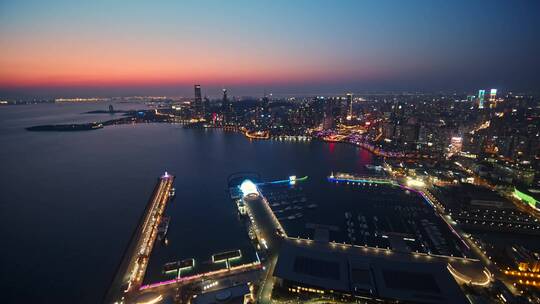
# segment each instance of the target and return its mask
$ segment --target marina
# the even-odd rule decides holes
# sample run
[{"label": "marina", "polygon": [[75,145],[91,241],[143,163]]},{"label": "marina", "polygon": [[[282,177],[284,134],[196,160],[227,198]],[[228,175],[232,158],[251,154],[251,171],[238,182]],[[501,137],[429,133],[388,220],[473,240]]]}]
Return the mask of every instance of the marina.
[{"label": "marina", "polygon": [[325,242],[389,249],[396,251],[442,255],[447,256],[465,257],[463,245],[436,212],[426,198],[412,189],[408,189],[391,180],[380,178],[357,179],[354,183],[350,177],[346,180],[330,179],[315,196],[304,190],[303,183],[289,184],[265,184],[259,186],[276,216],[290,237]]},{"label": "marina", "polygon": [[[234,267],[258,262],[258,258],[245,225],[237,214],[235,205],[230,201],[222,202],[227,207],[225,212],[219,215],[219,219],[212,220],[208,218],[204,221],[199,221],[195,226],[184,218],[186,209],[185,202],[177,199],[166,209],[163,223],[159,228],[158,238],[162,240],[154,249],[150,257],[149,264],[142,285],[149,286],[182,278],[196,277],[217,271],[226,270]],[[203,238],[206,242],[184,242],[186,233],[191,234],[195,241]],[[195,213],[189,216],[204,218],[205,210],[199,210],[200,214]],[[176,190],[172,190],[172,196]]]}]

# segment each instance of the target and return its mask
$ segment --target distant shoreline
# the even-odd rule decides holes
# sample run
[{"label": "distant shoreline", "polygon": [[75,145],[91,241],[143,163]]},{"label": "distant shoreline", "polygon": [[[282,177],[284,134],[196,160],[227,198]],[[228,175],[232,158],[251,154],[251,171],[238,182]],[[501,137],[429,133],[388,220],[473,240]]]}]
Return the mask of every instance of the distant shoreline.
[{"label": "distant shoreline", "polygon": [[83,112],[82,114],[97,114],[112,113],[110,114],[120,113],[124,114],[119,118],[98,122],[84,123],[62,124],[40,125],[24,128],[28,131],[40,131],[45,132],[50,131],[54,132],[59,131],[63,132],[68,131],[88,131],[100,129],[106,126],[114,125],[138,123],[157,122],[167,122],[167,116],[159,115],[154,112],[149,110],[139,111],[104,111],[99,110],[95,111]]},{"label": "distant shoreline", "polygon": [[44,125],[34,126],[26,128],[26,130],[31,131],[60,131],[64,132],[68,131],[87,131],[99,129],[103,128],[103,123],[86,123],[84,124],[66,124],[48,125]]}]

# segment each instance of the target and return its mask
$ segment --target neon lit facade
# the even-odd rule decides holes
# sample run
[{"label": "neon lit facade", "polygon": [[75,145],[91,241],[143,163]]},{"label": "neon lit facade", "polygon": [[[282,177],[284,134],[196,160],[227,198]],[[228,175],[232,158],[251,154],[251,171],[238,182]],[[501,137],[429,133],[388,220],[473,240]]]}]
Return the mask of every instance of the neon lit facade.
[{"label": "neon lit facade", "polygon": [[483,109],[484,107],[485,91],[486,90],[479,90],[478,93],[478,107],[479,109]]},{"label": "neon lit facade", "polygon": [[491,89],[490,92],[490,102],[494,102],[496,98],[497,93],[497,89]]},{"label": "neon lit facade", "polygon": [[202,278],[220,274],[222,274],[234,271],[246,269],[256,269],[263,268],[259,261],[249,263],[236,266],[232,266],[228,269],[221,269],[200,274],[163,281],[146,285],[141,286],[139,289],[140,291],[159,287],[177,283],[191,282]]},{"label": "neon lit facade", "polygon": [[[291,177],[293,176],[290,176],[289,179],[283,180],[274,181],[261,183],[257,184],[258,185],[272,184],[291,183]],[[298,182],[304,181],[308,179],[308,176],[303,176],[305,177],[296,177],[294,180],[295,183]]]},{"label": "neon lit facade", "polygon": [[330,176],[329,178],[328,176],[328,181],[333,182],[337,182],[337,183],[341,182],[360,183],[381,184],[397,185],[398,184],[391,180],[381,179],[372,179],[366,178],[368,179],[360,178],[350,178],[340,177]]},{"label": "neon lit facade", "polygon": [[490,108],[495,108],[497,105],[496,94],[497,96],[497,89],[491,89],[490,91],[490,95],[489,99],[490,103]]}]

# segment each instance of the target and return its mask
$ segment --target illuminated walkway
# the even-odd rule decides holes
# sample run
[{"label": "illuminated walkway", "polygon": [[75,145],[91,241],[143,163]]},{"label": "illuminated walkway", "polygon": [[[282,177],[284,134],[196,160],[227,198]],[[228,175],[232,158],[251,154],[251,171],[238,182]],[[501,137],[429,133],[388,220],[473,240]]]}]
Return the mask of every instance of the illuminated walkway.
[{"label": "illuminated walkway", "polygon": [[130,244],[124,255],[123,260],[116,277],[109,291],[107,303],[126,300],[136,295],[141,285],[148,263],[149,257],[157,237],[158,227],[162,219],[163,213],[170,198],[174,177],[166,172],[158,181],[151,198],[147,205],[138,227],[131,239]]}]

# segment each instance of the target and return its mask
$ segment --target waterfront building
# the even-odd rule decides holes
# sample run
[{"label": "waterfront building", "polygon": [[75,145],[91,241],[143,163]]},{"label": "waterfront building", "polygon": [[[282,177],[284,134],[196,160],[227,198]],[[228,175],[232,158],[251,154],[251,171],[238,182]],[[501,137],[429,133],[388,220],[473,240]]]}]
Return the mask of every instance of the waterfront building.
[{"label": "waterfront building", "polygon": [[330,298],[346,301],[356,301],[361,297],[367,303],[373,303],[401,301],[408,303],[444,303],[463,304],[468,303],[463,293],[454,279],[447,269],[447,264],[433,259],[429,261],[413,261],[414,257],[400,258],[390,258],[383,254],[359,254],[318,244],[313,244],[308,246],[296,244],[292,242],[285,242],[280,250],[278,260],[273,274],[276,279],[277,294],[288,295],[283,297],[285,301],[293,298],[306,301],[311,299]]}]

